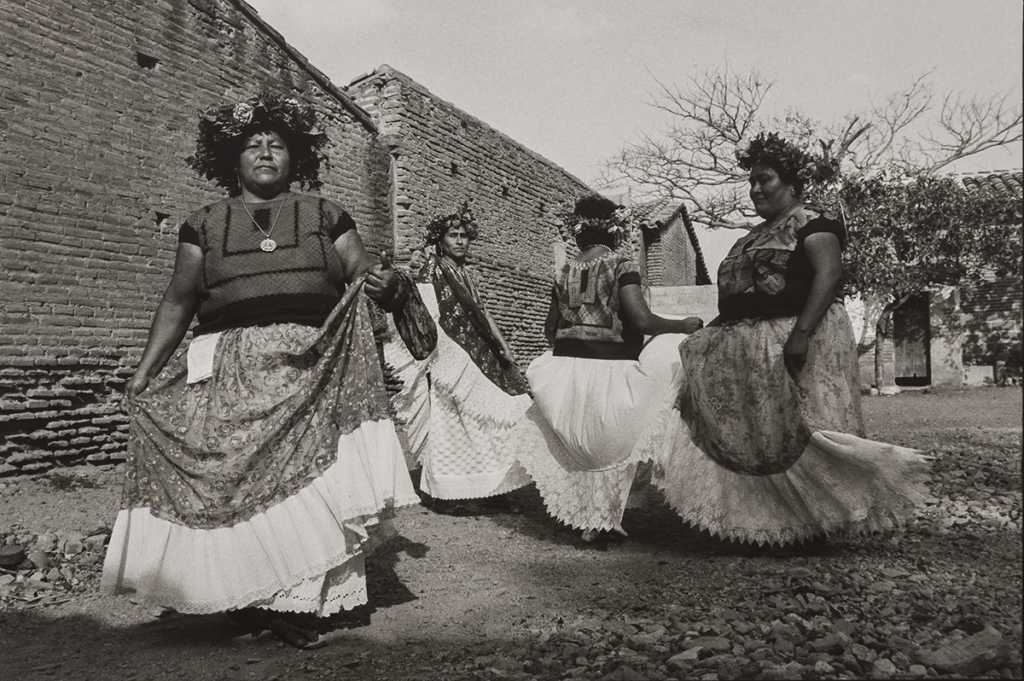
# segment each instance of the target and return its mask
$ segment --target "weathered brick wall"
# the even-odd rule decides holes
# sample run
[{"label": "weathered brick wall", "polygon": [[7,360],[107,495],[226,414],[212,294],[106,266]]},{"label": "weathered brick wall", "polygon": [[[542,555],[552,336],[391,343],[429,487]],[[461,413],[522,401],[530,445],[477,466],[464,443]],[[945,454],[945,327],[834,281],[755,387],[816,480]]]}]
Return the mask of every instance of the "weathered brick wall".
[{"label": "weathered brick wall", "polygon": [[1019,345],[1022,340],[1022,302],[1024,295],[1021,276],[1012,276],[992,280],[963,290],[961,303],[964,316],[964,364],[991,365],[998,355],[1014,345]]},{"label": "weathered brick wall", "polygon": [[329,119],[330,164],[322,194],[341,202],[352,212],[369,247],[375,250],[392,246],[387,213],[388,157],[364,115],[257,18],[249,6],[234,0],[116,0],[100,3],[83,0],[0,0],[0,153],[0,474],[36,471],[86,458],[97,463],[119,459],[127,427],[117,405],[119,392],[139,356],[154,311],[171,272],[178,223],[193,210],[223,193],[188,169],[184,159],[193,152],[197,111],[211,104],[243,98],[264,85],[301,93]]},{"label": "weathered brick wall", "polygon": [[437,97],[401,73],[385,65],[372,74],[351,84],[346,90],[360,106],[371,113],[392,156],[394,234],[397,263],[406,263],[413,249],[422,247],[425,225],[434,214],[451,211],[463,200],[471,199],[481,230],[468,259],[489,308],[523,364],[545,350],[542,328],[549,301],[556,247],[561,241],[556,215],[588,188],[581,181],[487,125]]},{"label": "weathered brick wall", "polygon": [[692,286],[697,284],[697,267],[696,254],[682,216],[678,216],[659,229],[647,251],[648,282],[653,286]]}]

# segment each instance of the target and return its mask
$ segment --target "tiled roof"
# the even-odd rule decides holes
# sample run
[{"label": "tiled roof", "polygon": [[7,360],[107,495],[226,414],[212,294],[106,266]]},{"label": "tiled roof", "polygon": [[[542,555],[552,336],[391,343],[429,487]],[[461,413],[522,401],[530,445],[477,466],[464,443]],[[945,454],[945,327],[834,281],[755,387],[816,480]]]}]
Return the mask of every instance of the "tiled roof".
[{"label": "tiled roof", "polygon": [[681,204],[678,204],[670,198],[663,198],[640,204],[636,204],[632,208],[637,221],[641,227],[648,228],[663,226],[673,215]]},{"label": "tiled roof", "polygon": [[710,284],[711,280],[698,239],[683,202],[668,198],[664,198],[632,206],[635,218],[642,228],[649,229],[660,229],[671,223],[677,215],[682,219],[695,253],[697,272],[697,285]]},{"label": "tiled roof", "polygon": [[1013,170],[983,172],[960,176],[960,180],[966,189],[973,190],[984,188],[1003,194],[1009,194],[1015,196],[1022,196],[1022,185],[1024,185],[1024,170],[1019,169]]}]

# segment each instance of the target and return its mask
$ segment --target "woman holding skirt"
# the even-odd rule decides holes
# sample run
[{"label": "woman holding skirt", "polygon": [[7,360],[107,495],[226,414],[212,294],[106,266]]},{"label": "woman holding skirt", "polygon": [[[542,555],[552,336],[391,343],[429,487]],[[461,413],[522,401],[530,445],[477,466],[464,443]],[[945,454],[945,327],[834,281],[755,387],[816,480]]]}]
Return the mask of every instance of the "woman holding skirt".
[{"label": "woman holding skirt", "polygon": [[528,386],[515,362],[512,350],[486,306],[465,263],[473,240],[478,236],[478,224],[467,202],[456,211],[433,218],[427,226],[426,255],[415,251],[412,268],[420,273],[419,293],[441,331],[435,350],[422,361],[415,360],[402,342],[394,341],[385,345],[385,358],[402,382],[402,389],[391,399],[404,436],[410,468],[420,467],[420,490],[431,497],[434,509],[451,513],[471,513],[478,504],[515,511],[506,494],[531,482],[514,457],[506,437],[531,404]]},{"label": "woman holding skirt", "polygon": [[[651,456],[639,457],[633,454],[637,438],[668,397],[678,363],[677,347],[684,337],[702,327],[699,318],[669,319],[653,314],[644,300],[639,272],[628,257],[616,252],[629,227],[626,211],[604,197],[593,195],[581,197],[565,221],[581,252],[563,267],[556,277],[545,332],[554,348],[532,362],[526,373],[535,401],[513,438],[519,460],[534,480],[550,514],[567,525],[583,530],[583,541],[592,542],[602,536],[626,537],[621,521],[639,464]],[[645,345],[644,334],[656,336]]]},{"label": "woman holding skirt", "polygon": [[[316,189],[326,138],[311,107],[292,98],[266,91],[244,101],[212,108],[202,116],[193,168],[229,191],[229,197],[194,212],[181,226],[173,275],[155,315],[147,345],[125,391],[130,425],[123,498],[105,559],[102,587],[108,593],[132,593],[145,601],[186,613],[224,612],[257,632],[268,628],[288,644],[302,649],[318,644],[318,634],[298,625],[297,615],[323,617],[367,603],[364,560],[395,508],[418,503],[392,422],[367,307],[369,300],[399,314],[419,299],[409,277],[368,257],[350,216],[341,206],[317,196],[290,192],[293,181]],[[174,353],[195,317],[199,317],[186,353]]]},{"label": "woman holding skirt", "polygon": [[824,168],[800,149],[773,134],[761,135],[739,153],[740,166],[749,171],[750,195],[756,211],[765,221],[736,242],[718,270],[719,316],[680,347],[681,369],[676,377],[676,402],[642,438],[636,455],[654,460],[653,482],[663,491],[668,502],[684,520],[721,538],[761,545],[786,545],[836,533],[881,530],[902,522],[922,500],[920,481],[927,461],[916,451],[864,439],[857,354],[852,327],[843,305],[841,249],[847,235],[843,224],[801,202],[805,183]]}]

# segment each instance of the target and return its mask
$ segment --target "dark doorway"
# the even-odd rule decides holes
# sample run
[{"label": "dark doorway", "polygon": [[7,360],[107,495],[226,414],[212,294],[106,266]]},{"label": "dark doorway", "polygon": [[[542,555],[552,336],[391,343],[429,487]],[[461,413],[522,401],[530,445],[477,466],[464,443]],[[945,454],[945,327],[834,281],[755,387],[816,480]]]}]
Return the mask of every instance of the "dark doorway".
[{"label": "dark doorway", "polygon": [[930,385],[930,302],[928,293],[922,293],[912,296],[893,312],[893,327],[895,351],[895,382],[898,386],[917,387]]}]

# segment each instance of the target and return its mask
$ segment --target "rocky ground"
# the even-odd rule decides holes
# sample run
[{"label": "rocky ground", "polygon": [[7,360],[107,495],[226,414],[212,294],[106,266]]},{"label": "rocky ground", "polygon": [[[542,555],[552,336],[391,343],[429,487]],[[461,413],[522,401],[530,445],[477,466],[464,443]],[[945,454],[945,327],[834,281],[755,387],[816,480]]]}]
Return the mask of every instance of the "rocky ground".
[{"label": "rocky ground", "polygon": [[1021,389],[1017,387],[865,398],[869,436],[923,449],[934,455],[928,504],[906,528],[886,535],[836,539],[824,550],[797,557],[750,551],[692,531],[658,503],[626,514],[624,525],[631,537],[625,544],[584,545],[574,532],[550,522],[534,489],[516,492],[523,513],[451,517],[419,507],[400,512],[397,536],[372,558],[367,571],[372,603],[365,611],[324,623],[325,648],[297,652],[265,634],[254,638],[231,626],[223,616],[167,616],[127,598],[99,597],[97,590],[103,548],[118,502],[118,470],[65,469],[34,478],[0,480],[0,560],[26,559],[0,571],[0,679],[510,679],[694,679],[1021,678]]}]

